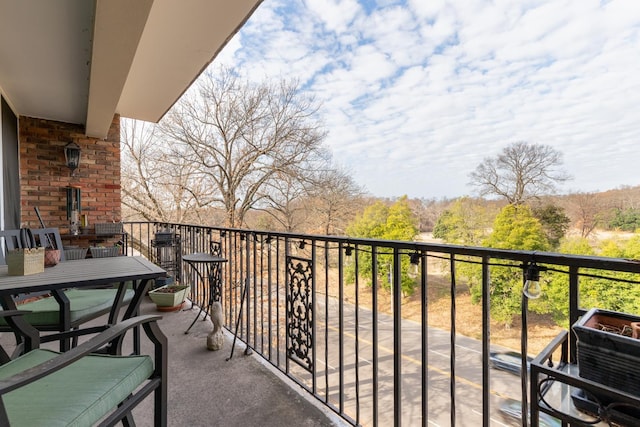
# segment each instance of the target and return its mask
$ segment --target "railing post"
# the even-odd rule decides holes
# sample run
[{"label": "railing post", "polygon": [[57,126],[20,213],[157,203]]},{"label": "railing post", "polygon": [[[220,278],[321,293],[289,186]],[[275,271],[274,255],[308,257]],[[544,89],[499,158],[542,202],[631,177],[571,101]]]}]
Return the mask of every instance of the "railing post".
[{"label": "railing post", "polygon": [[490,345],[490,279],[489,256],[483,256],[482,261],[482,367],[483,373],[482,378],[483,410],[483,427],[490,427],[490,365],[489,361]]},{"label": "railing post", "polygon": [[393,325],[394,335],[393,339],[394,353],[394,426],[399,427],[402,425],[402,339],[402,329],[401,306],[402,301],[401,272],[401,255],[399,249],[394,247],[393,258]]},{"label": "railing post", "polygon": [[[569,269],[569,326],[573,325],[578,319],[580,315],[579,290],[579,278],[578,274],[579,268],[575,266],[571,266]],[[569,336],[569,351],[570,363],[573,364],[577,363],[577,338],[575,334],[571,333]]]},{"label": "railing post", "polygon": [[247,287],[245,291],[246,301],[246,340],[245,355],[248,355],[252,353],[250,348],[251,336],[250,331],[251,333],[251,302],[251,292],[249,291],[251,282],[250,275],[250,258],[250,247],[249,238],[245,233],[244,238],[246,250],[245,259],[245,279],[246,281],[245,286]]},{"label": "railing post", "polygon": [[[522,292],[521,299],[521,372],[520,370],[521,378],[521,423],[522,427],[528,427],[529,410],[528,399],[528,369],[527,371],[528,333],[527,315],[528,309],[528,297]],[[523,279],[523,285],[524,283],[524,277]]]},{"label": "railing post", "polygon": [[344,318],[344,278],[342,266],[343,258],[343,254],[339,247],[339,255],[338,293],[338,340],[339,374],[339,407],[340,413],[344,413],[344,332],[344,325],[345,327]]},{"label": "railing post", "polygon": [[422,322],[421,329],[422,347],[421,345],[422,391],[422,426],[427,427],[429,415],[429,407],[428,402],[429,398],[428,383],[429,362],[428,353],[429,343],[428,330],[429,326],[428,317],[428,265],[426,256],[421,256],[421,302],[421,316]]},{"label": "railing post", "polygon": [[450,288],[451,299],[450,338],[450,397],[451,401],[450,416],[451,427],[456,425],[456,371],[456,350],[455,346],[456,340],[456,321],[455,323],[456,315],[456,270],[455,257],[451,254],[450,263],[450,271],[451,275]]},{"label": "railing post", "polygon": [[285,314],[284,312],[285,344],[285,373],[289,374],[290,370],[290,359],[287,355],[287,352],[290,345],[290,338],[288,333],[286,333],[289,327],[289,310],[290,298],[288,290],[289,282],[289,276],[287,273],[287,261],[291,255],[291,243],[289,239],[285,237],[285,257],[284,261],[285,265],[284,272],[285,290],[284,297],[285,299],[284,304]]},{"label": "railing post", "polygon": [[[372,383],[373,387],[372,391],[373,401],[373,426],[378,427],[379,401],[379,380],[378,376],[379,362],[379,351],[378,347],[379,337],[378,323],[379,319],[378,312],[378,266],[377,255],[378,247],[372,244],[371,248],[372,258],[371,262],[372,274],[372,339],[373,343],[372,348],[372,357],[373,361],[372,366]],[[356,255],[358,252],[358,248],[356,245]]]}]

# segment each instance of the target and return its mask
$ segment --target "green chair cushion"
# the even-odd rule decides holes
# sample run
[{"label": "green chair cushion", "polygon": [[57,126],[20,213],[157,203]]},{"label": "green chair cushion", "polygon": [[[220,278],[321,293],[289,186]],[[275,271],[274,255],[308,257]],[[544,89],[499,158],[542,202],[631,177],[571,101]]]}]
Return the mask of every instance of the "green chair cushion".
[{"label": "green chair cushion", "polygon": [[[118,289],[69,289],[64,292],[70,302],[70,317],[72,322],[85,318],[108,312],[112,305]],[[46,326],[57,325],[59,322],[59,305],[54,297],[48,297],[18,305],[20,309],[32,311],[24,316],[25,320],[32,325],[36,326]],[[130,302],[134,294],[133,290],[127,288],[124,298],[124,302]],[[6,319],[0,317],[0,326],[7,326]]]},{"label": "green chair cushion", "polygon": [[[111,411],[149,378],[153,371],[153,362],[150,356],[125,356],[89,355],[56,372],[18,389],[7,393],[4,398],[11,427],[62,426],[87,426],[92,425]],[[54,351],[37,349],[0,366],[0,379],[4,379],[50,359],[60,353]]]}]

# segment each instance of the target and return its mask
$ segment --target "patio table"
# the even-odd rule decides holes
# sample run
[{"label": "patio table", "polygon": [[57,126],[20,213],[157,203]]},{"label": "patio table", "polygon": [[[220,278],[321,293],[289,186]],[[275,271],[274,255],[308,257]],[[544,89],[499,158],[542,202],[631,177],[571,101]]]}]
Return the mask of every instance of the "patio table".
[{"label": "patio table", "polygon": [[[60,305],[61,326],[61,335],[70,330],[70,323],[69,300],[65,297],[63,290],[69,288],[88,288],[120,283],[111,311],[109,319],[116,321],[126,288],[126,282],[132,282],[135,293],[124,313],[123,320],[135,316],[138,312],[139,306],[150,280],[157,278],[165,274],[164,270],[143,257],[134,257],[120,256],[116,257],[95,258],[67,261],[45,269],[44,272],[25,276],[8,276],[7,266],[0,266],[0,302],[5,310],[16,309],[16,304],[12,296],[24,293],[50,291]],[[134,351],[139,354],[139,330],[134,332]],[[69,348],[70,338],[64,338],[65,348]]]},{"label": "patio table", "polygon": [[[202,285],[202,292],[194,292],[195,295],[202,295],[202,300],[198,302],[200,307],[200,311],[185,332],[187,334],[200,316],[204,310],[205,314],[203,320],[206,320],[207,316],[211,313],[211,308],[214,301],[220,301],[222,294],[222,285],[220,264],[228,261],[225,258],[207,253],[195,253],[182,256],[182,260],[189,264],[195,271],[199,277]],[[204,266],[206,271],[204,275],[197,266]],[[204,284],[208,282],[208,291],[204,293],[205,289]],[[192,309],[193,307],[193,299],[192,301]]]}]

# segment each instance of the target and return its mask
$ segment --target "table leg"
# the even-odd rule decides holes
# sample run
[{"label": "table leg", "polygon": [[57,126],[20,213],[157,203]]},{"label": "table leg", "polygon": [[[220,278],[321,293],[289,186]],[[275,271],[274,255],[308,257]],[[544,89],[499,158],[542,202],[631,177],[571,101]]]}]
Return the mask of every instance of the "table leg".
[{"label": "table leg", "polygon": [[[128,319],[139,314],[139,307],[146,290],[150,283],[149,279],[144,279],[132,282],[135,293],[126,310],[123,316],[123,320]],[[140,354],[140,327],[134,327],[133,332],[133,340],[134,354]],[[126,286],[126,282],[120,283],[119,292],[124,293]],[[122,295],[120,295],[120,299],[122,299]]]},{"label": "table leg", "polygon": [[[236,321],[235,329],[234,334],[234,338],[232,344],[231,351],[229,357],[225,360],[227,361],[231,360],[233,356],[238,333],[239,326],[242,318],[243,312],[244,300],[248,298],[249,284],[249,278],[247,277],[244,283],[244,287],[241,291],[241,298],[239,310]],[[245,355],[249,355],[252,353],[247,340],[247,344],[245,350]]]},{"label": "table leg", "polygon": [[[198,319],[204,309],[204,301],[201,301],[199,305],[200,305],[200,309],[197,315],[184,333],[188,334],[190,330]],[[193,269],[197,275],[199,280],[198,284],[203,284],[204,282],[204,278],[200,271],[198,269],[196,265],[194,264],[189,263],[189,264]],[[191,308],[192,310],[194,302],[194,295],[192,295],[191,298],[192,303]],[[195,295],[199,294],[197,291]],[[197,284],[196,286],[196,292],[197,290]],[[205,314],[205,320],[206,318],[206,312]]]},{"label": "table leg", "polygon": [[119,312],[123,302],[126,291],[126,282],[120,282],[112,307],[109,314],[108,323],[110,326],[116,323],[118,318]]},{"label": "table leg", "polygon": [[[215,264],[213,267],[208,264],[205,265],[209,296],[205,304],[205,300],[200,301],[200,309],[197,315],[184,333],[188,334],[190,330],[204,311],[203,322],[210,315],[210,311],[216,294],[217,293],[219,301],[221,290],[220,291],[221,285],[219,278],[219,270]],[[195,265],[190,264],[197,274],[204,290],[205,284],[204,277],[201,272],[197,269]]]},{"label": "table leg", "polygon": [[[187,334],[188,334],[193,325],[194,325],[200,316],[204,309],[205,308],[201,306],[198,314],[194,319],[190,325],[184,333]],[[207,308],[205,312],[205,316],[204,316],[203,320],[205,320],[208,314],[210,307],[210,305],[207,305]]]},{"label": "table leg", "polygon": [[[59,318],[60,332],[62,333],[71,331],[70,321],[71,323],[70,312],[70,302],[69,300],[62,290],[52,290],[52,295],[58,303],[60,308],[59,313]],[[68,338],[60,338],[60,351],[64,352],[68,351],[71,347],[72,340]]]}]

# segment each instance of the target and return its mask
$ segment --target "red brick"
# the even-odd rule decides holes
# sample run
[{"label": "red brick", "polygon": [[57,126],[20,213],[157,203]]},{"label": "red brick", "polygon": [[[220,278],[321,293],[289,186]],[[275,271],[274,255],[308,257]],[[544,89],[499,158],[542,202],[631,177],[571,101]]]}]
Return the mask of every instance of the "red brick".
[{"label": "red brick", "polygon": [[[88,215],[89,224],[119,220],[121,216],[120,183],[120,116],[115,115],[106,140],[91,138],[84,135],[84,129],[78,125],[20,116],[19,123],[21,202],[21,222],[36,226],[38,222],[33,207],[38,206],[47,226],[59,227],[64,234],[69,228],[66,211],[66,187],[70,185],[81,187],[82,212]],[[72,141],[79,145],[82,151],[80,165],[73,177],[65,164],[64,146]]]}]

